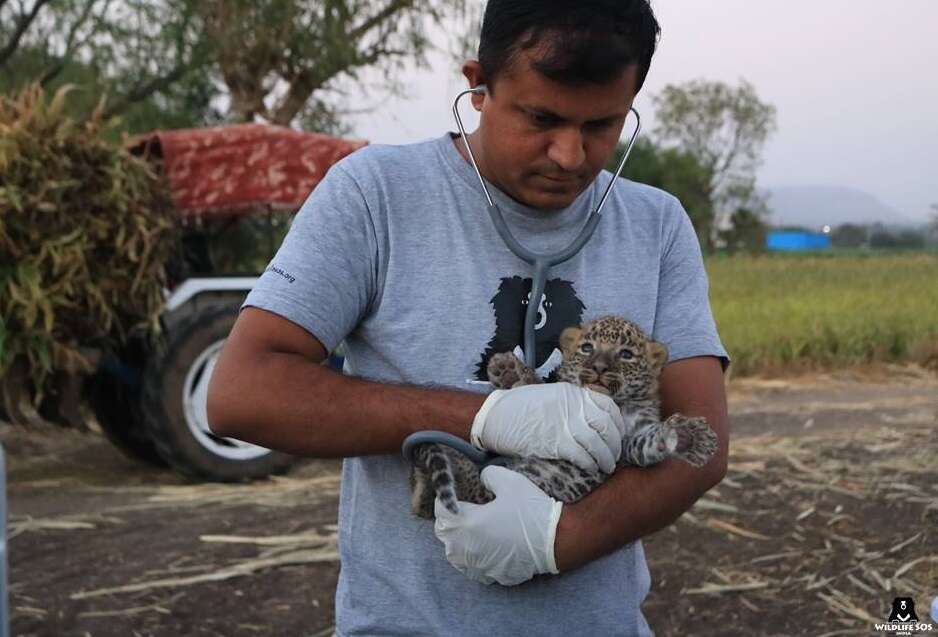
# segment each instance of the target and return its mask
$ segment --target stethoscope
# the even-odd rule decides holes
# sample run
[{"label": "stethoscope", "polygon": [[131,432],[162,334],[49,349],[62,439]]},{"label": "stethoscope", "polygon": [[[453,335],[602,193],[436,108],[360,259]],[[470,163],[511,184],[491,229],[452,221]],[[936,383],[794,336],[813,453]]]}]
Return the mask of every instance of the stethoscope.
[{"label": "stethoscope", "polygon": [[[540,300],[544,292],[549,271],[551,267],[565,262],[578,253],[591,237],[600,219],[600,213],[606,202],[613,186],[620,176],[641,128],[641,118],[634,107],[629,110],[636,116],[636,125],[614,176],[605,189],[597,207],[590,214],[585,225],[578,235],[567,247],[552,254],[537,253],[527,249],[516,240],[507,225],[500,209],[492,197],[480,172],[458,109],[460,99],[467,94],[485,95],[486,89],[485,84],[459,92],[454,100],[452,110],[471,163],[487,200],[489,214],[496,229],[508,248],[518,257],[533,266],[532,285],[524,323],[524,362],[533,370],[536,366],[535,328]],[[498,463],[501,457],[479,450],[458,436],[438,431],[421,431],[406,437],[401,451],[408,461],[412,461],[414,448],[419,444],[440,443],[453,447],[481,467]]]}]

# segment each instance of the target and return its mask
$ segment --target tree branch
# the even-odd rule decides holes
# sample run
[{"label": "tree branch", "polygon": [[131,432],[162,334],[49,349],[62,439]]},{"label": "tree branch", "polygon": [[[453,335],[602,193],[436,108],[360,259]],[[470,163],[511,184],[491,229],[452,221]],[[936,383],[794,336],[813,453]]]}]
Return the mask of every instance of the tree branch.
[{"label": "tree branch", "polygon": [[118,114],[134,103],[142,101],[154,93],[164,90],[182,78],[192,67],[188,64],[180,64],[167,74],[153,78],[147,82],[137,85],[105,110],[105,118]]},{"label": "tree branch", "polygon": [[[40,81],[41,86],[46,87],[71,61],[74,54],[78,47],[75,43],[75,38],[78,31],[92,13],[92,8],[97,4],[97,0],[88,0],[84,9],[78,20],[73,24],[66,39],[65,46],[65,50],[56,63],[42,74]],[[88,38],[81,43],[82,44],[93,36],[97,31],[101,22],[101,19],[95,21],[95,26],[88,35]],[[102,16],[106,12],[111,3],[111,0],[107,0],[103,9]]]},{"label": "tree branch", "polygon": [[36,0],[35,4],[28,14],[21,14],[15,30],[6,46],[0,50],[0,66],[4,66],[9,59],[19,46],[20,41],[42,8],[50,0]]},{"label": "tree branch", "polygon": [[386,7],[359,26],[352,29],[348,37],[353,40],[360,38],[377,25],[382,23],[400,10],[414,6],[414,0],[392,0]]}]

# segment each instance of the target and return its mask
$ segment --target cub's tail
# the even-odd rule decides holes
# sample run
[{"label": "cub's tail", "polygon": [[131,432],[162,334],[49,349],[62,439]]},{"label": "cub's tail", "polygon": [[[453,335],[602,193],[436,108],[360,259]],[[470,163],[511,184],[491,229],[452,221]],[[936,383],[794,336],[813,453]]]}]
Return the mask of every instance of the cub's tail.
[{"label": "cub's tail", "polygon": [[429,480],[429,485],[420,485],[418,480],[418,485],[413,494],[415,503],[419,500],[430,500],[421,508],[428,508],[432,513],[433,507],[431,493],[425,489],[429,486],[432,492],[451,513],[455,514],[459,512],[455,487],[455,479],[451,463],[447,455],[445,446],[437,444],[424,444],[417,447],[414,451],[414,458],[416,466],[424,471],[424,478]]}]

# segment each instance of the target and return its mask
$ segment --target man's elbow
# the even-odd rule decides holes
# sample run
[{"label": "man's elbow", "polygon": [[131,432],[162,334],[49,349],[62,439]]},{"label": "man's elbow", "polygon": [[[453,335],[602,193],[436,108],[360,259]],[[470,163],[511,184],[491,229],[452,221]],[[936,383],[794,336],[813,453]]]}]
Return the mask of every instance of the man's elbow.
[{"label": "man's elbow", "polygon": [[239,433],[236,421],[233,417],[237,410],[232,406],[229,394],[217,379],[214,373],[208,388],[206,406],[207,423],[210,430],[215,436],[230,438],[238,438]]}]

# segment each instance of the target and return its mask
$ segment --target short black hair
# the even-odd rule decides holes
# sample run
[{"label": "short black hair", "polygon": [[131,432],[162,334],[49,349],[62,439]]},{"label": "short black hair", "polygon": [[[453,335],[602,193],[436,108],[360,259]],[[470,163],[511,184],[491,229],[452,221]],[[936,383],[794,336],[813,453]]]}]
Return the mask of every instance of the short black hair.
[{"label": "short black hair", "polygon": [[478,57],[490,91],[499,75],[510,67],[519,51],[539,47],[544,52],[533,65],[534,69],[549,79],[570,86],[605,83],[614,79],[631,64],[638,64],[637,90],[644,83],[660,34],[660,28],[648,0],[489,0],[485,10],[481,32]]}]

